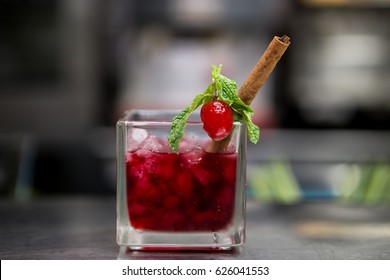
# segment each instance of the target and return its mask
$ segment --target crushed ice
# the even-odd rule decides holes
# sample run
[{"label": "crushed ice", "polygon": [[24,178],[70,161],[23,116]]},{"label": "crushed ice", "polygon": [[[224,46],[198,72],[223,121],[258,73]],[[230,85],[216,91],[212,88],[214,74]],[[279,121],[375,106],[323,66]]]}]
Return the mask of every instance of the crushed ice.
[{"label": "crushed ice", "polygon": [[[128,142],[128,151],[136,151],[141,149],[147,151],[159,153],[173,153],[167,141],[167,137],[165,138],[160,136],[148,134],[147,130],[138,128],[133,128],[129,131]],[[178,153],[182,154],[186,154],[194,152],[194,150],[197,154],[202,144],[198,136],[194,134],[189,133],[182,138],[179,144]]]},{"label": "crushed ice", "polygon": [[160,153],[169,153],[172,151],[171,150],[166,140],[163,140],[154,135],[150,135],[140,144],[140,148],[145,150]]},{"label": "crushed ice", "polygon": [[148,133],[145,129],[137,128],[133,128],[129,130],[128,135],[128,150],[130,151],[134,151],[140,148],[141,143],[148,137]]}]

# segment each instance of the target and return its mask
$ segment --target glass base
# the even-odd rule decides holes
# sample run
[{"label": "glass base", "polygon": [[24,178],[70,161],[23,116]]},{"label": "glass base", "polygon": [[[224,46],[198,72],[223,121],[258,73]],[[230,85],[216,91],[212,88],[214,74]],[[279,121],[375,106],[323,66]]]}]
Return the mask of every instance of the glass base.
[{"label": "glass base", "polygon": [[170,233],[162,232],[152,232],[138,231],[131,228],[124,228],[122,232],[118,231],[117,243],[122,246],[126,246],[131,250],[170,250],[174,251],[179,250],[211,250],[215,251],[222,250],[226,251],[240,246],[244,244],[244,229],[236,231],[230,230],[215,232],[168,232]]}]

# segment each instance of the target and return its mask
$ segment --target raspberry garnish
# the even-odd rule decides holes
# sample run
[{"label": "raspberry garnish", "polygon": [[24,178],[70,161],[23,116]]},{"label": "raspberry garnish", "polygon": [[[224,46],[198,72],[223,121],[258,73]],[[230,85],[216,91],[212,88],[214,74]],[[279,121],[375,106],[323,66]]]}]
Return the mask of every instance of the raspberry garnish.
[{"label": "raspberry garnish", "polygon": [[204,104],[201,109],[201,119],[204,125],[204,129],[212,139],[217,141],[222,139],[228,136],[232,130],[233,122],[233,114],[232,110],[228,104],[223,101],[217,100],[213,100]]}]

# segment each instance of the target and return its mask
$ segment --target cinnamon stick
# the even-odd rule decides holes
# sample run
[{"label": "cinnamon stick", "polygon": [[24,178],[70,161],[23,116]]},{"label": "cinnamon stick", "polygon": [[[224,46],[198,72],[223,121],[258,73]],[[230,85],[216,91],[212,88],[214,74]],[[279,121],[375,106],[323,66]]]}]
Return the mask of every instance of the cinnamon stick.
[{"label": "cinnamon stick", "polygon": [[237,95],[241,98],[242,101],[248,105],[250,105],[253,100],[270,75],[274,69],[277,63],[280,59],[288,47],[290,43],[290,38],[285,35],[281,37],[275,36],[255,66],[242,85],[238,91]]},{"label": "cinnamon stick", "polygon": [[[245,104],[250,105],[255,97],[270,75],[274,69],[276,65],[290,44],[290,38],[284,34],[282,37],[275,36],[259,60],[238,91],[237,94],[240,98]],[[222,152],[226,151],[226,149],[231,139],[231,134],[223,139],[219,141],[212,141],[211,145],[208,150],[211,152]]]}]

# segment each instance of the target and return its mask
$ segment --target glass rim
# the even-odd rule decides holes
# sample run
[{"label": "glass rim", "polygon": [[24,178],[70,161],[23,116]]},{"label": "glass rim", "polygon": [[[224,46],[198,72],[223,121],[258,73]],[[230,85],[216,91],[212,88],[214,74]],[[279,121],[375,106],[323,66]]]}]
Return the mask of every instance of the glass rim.
[{"label": "glass rim", "polygon": [[[123,124],[127,126],[143,126],[147,127],[154,126],[171,126],[173,117],[181,112],[178,110],[152,109],[132,109],[124,112],[124,114],[117,122],[117,124]],[[196,126],[203,125],[203,123],[200,119],[200,110],[195,110],[191,115],[186,122],[186,126]],[[242,121],[233,121],[233,126],[236,127],[244,125]],[[133,115],[135,118],[138,114],[138,119],[131,119]],[[147,117],[144,120],[139,118],[143,116]],[[161,120],[157,118],[160,116]]]},{"label": "glass rim", "polygon": [[[167,118],[168,116],[172,116],[172,117],[180,113],[180,110],[170,109],[131,109],[124,111],[123,115],[119,118],[119,121],[134,121],[138,119],[130,119],[133,117],[135,118],[143,116],[144,117],[153,118],[159,116],[164,116]],[[198,110],[195,110],[194,113],[199,113]],[[149,121],[154,121],[154,119],[149,119]],[[157,119],[156,119],[156,121],[161,121]],[[139,120],[142,121],[144,120]]]},{"label": "glass rim", "polygon": [[[171,126],[172,122],[173,121],[158,121],[152,120],[154,121],[146,120],[145,121],[139,120],[134,120],[136,121],[128,120],[124,120],[122,121],[118,121],[118,123],[122,123],[128,126],[167,126],[167,125]],[[186,124],[186,126],[198,126],[202,125],[203,127],[203,122],[201,121],[187,121]],[[234,127],[241,126],[243,125],[243,122],[239,121],[234,121],[233,124]]]}]

